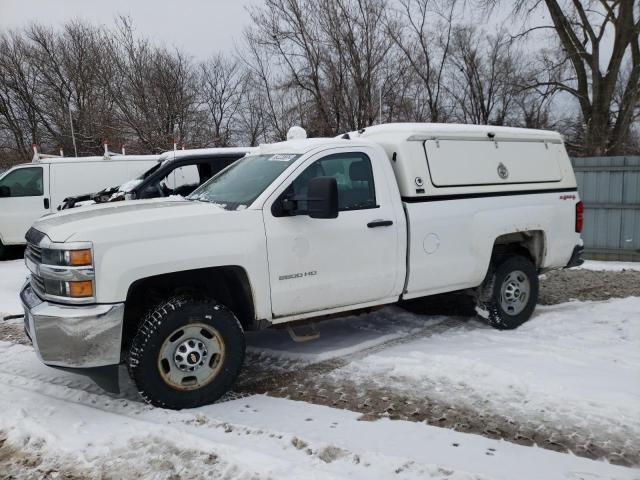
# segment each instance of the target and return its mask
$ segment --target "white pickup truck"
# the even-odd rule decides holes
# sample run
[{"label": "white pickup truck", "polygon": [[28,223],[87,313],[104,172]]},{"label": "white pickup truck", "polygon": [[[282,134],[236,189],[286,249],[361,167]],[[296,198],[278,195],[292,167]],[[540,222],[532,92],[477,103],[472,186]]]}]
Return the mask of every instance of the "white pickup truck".
[{"label": "white pickup truck", "polygon": [[244,331],[347,312],[366,311],[376,307],[445,292],[464,291],[475,298],[478,314],[496,328],[515,328],[531,317],[538,297],[538,273],[580,264],[582,215],[574,174],[560,135],[555,132],[481,126],[422,124],[391,124],[372,127],[337,138],[299,139],[265,145],[226,168],[184,199],[123,202],[67,211],[39,220],[28,233],[25,261],[32,275],[21,291],[27,333],[43,363],[87,374],[105,388],[116,391],[118,365],[124,361],[143,398],[154,405],[172,408],[193,407],[214,401],[231,387],[241,368],[245,349]]}]

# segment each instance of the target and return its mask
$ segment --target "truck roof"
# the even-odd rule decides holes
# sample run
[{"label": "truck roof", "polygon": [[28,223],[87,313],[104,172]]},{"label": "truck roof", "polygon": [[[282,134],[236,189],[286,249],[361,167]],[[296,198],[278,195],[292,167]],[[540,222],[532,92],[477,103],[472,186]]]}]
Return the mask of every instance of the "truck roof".
[{"label": "truck roof", "polygon": [[224,155],[244,155],[254,150],[250,147],[217,147],[215,148],[204,148],[180,150],[173,150],[165,152],[159,155],[159,160],[163,161],[195,156]]},{"label": "truck roof", "polygon": [[511,127],[482,125],[428,123],[391,123],[372,126],[356,132],[349,132],[351,138],[365,138],[375,135],[396,136],[396,141],[417,140],[441,138],[484,138],[493,135],[496,140],[503,139],[544,140],[555,141],[562,140],[562,136],[556,131]]},{"label": "truck roof", "polygon": [[108,161],[151,161],[160,159],[160,155],[130,155],[112,154],[107,161],[104,156],[65,157],[49,157],[41,158],[28,164],[22,164],[20,165],[43,164],[75,163],[97,162]]},{"label": "truck roof", "polygon": [[348,146],[353,140],[376,141],[384,137],[385,142],[396,143],[434,139],[457,139],[488,138],[516,140],[520,139],[530,141],[536,140],[557,143],[562,142],[562,136],[556,131],[484,125],[425,123],[391,123],[372,126],[358,131],[348,132],[349,139],[344,139],[342,135],[331,138],[316,138],[300,139],[268,144],[261,144],[255,152],[260,154],[279,153],[302,154],[319,147],[333,147]]}]

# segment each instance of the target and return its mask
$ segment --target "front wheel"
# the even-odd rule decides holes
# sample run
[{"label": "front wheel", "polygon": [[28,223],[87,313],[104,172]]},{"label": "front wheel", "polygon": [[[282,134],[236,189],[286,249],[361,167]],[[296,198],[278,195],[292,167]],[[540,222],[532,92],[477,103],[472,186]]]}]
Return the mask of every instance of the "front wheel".
[{"label": "front wheel", "polygon": [[192,408],[213,402],[224,394],[232,385],[238,375],[244,358],[245,342],[243,330],[235,315],[223,305],[208,299],[199,299],[187,296],[178,296],[161,303],[146,316],[131,344],[128,362],[129,373],[143,398],[154,406],[176,409]]},{"label": "front wheel", "polygon": [[535,265],[526,257],[519,255],[510,255],[501,258],[492,264],[485,280],[478,290],[477,299],[478,310],[490,325],[498,329],[515,329],[530,318],[535,308],[538,299],[539,287],[538,275]]}]

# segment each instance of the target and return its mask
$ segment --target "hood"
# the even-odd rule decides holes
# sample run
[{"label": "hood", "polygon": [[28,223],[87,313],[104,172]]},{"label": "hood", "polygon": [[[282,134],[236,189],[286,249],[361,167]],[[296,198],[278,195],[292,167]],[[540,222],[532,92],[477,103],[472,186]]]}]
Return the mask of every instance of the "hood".
[{"label": "hood", "polygon": [[54,242],[79,241],[99,242],[109,238],[122,239],[161,236],[171,233],[177,235],[198,225],[209,224],[212,216],[225,215],[233,215],[241,212],[228,211],[214,204],[181,199],[163,200],[154,199],[150,200],[124,201],[65,210],[51,216],[43,217],[34,223],[34,228],[44,233]]}]

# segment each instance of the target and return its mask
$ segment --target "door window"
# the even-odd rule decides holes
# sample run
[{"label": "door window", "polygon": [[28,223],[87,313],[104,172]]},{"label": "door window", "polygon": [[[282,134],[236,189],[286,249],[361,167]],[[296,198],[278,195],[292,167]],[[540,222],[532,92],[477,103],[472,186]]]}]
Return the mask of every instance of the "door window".
[{"label": "door window", "polygon": [[[303,197],[307,195],[309,181],[315,177],[327,176],[336,178],[339,198],[339,210],[344,211],[376,208],[375,188],[371,163],[369,158],[365,153],[356,152],[352,153],[342,153],[330,155],[315,162],[308,167],[292,183],[293,194],[297,197]],[[306,201],[298,201],[298,211],[305,211],[307,207]]]},{"label": "door window", "polygon": [[184,196],[188,195],[200,185],[200,176],[197,165],[193,164],[179,167],[170,172],[167,176],[160,181],[160,185],[163,196],[176,195],[180,195]]},{"label": "door window", "polygon": [[43,196],[43,169],[40,167],[28,167],[18,169],[8,173],[5,177],[0,180],[0,187],[7,187],[9,190],[9,197],[16,197]]}]

